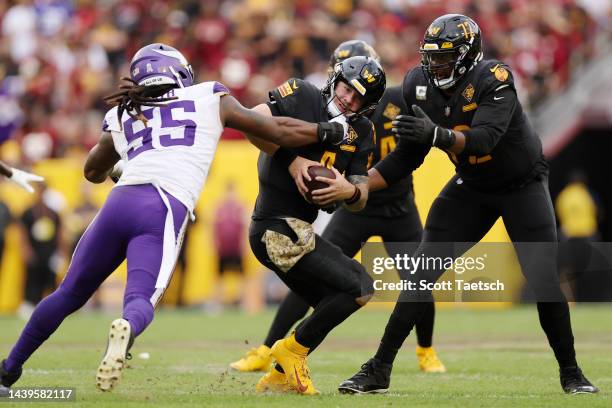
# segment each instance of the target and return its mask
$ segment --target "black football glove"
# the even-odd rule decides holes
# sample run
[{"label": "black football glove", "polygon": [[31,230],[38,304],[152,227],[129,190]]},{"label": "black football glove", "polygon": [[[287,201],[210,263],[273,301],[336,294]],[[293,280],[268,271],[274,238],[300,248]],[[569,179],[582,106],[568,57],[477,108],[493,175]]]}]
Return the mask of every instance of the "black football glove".
[{"label": "black football glove", "polygon": [[345,137],[345,127],[341,123],[335,122],[318,122],[318,137],[321,143],[326,144],[334,145],[338,145],[342,143]]},{"label": "black football glove", "polygon": [[416,105],[411,105],[415,116],[403,115],[398,115],[392,123],[392,132],[397,135],[400,143],[405,142],[424,144],[437,147],[443,149],[447,149],[453,145],[455,141],[455,135],[451,130],[439,126],[434,123],[420,107]]},{"label": "black football glove", "polygon": [[321,208],[321,210],[329,214],[333,214],[340,206],[341,205],[337,202],[333,202],[325,207]]},{"label": "black football glove", "polygon": [[118,182],[123,172],[125,166],[125,162],[123,160],[119,160],[113,167],[110,171],[108,176],[114,183]]}]

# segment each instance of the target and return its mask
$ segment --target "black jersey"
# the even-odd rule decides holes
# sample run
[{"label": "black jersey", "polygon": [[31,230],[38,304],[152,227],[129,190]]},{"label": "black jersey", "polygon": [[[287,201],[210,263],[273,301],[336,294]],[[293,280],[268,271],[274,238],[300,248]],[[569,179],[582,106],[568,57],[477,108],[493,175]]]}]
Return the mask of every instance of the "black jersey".
[{"label": "black jersey", "polygon": [[[376,129],[375,148],[370,166],[374,165],[384,158],[395,149],[397,142],[395,134],[391,132],[391,122],[398,115],[411,114],[403,99],[401,86],[394,86],[386,89],[376,109],[370,118]],[[411,202],[414,198],[413,187],[412,170],[405,171],[402,178],[385,189],[374,192],[370,192],[366,207],[357,215],[387,217],[392,218],[415,211],[414,206]],[[408,167],[412,169],[419,168],[431,147],[416,143],[406,147],[406,153],[403,157],[405,161],[409,162]]]},{"label": "black jersey", "polygon": [[[254,219],[285,217],[290,216],[312,223],[316,219],[319,208],[305,200],[299,192],[291,175],[282,161],[262,152],[258,161],[259,191],[253,216]],[[358,117],[349,122],[349,130],[347,139],[339,146],[327,146],[317,143],[290,149],[295,154],[308,159],[320,162],[328,167],[333,166],[347,177],[351,175],[367,175],[368,159],[374,148],[373,140],[374,130],[372,123],[366,117]],[[325,101],[319,89],[313,85],[300,79],[291,79],[269,93],[269,106],[274,116],[286,116],[316,123],[329,120]]]},{"label": "black jersey", "polygon": [[[493,192],[506,190],[518,187],[547,172],[548,168],[543,156],[541,142],[523,111],[516,94],[511,71],[507,66],[497,60],[486,60],[479,63],[458,82],[453,93],[449,95],[430,85],[420,67],[414,68],[405,76],[402,87],[403,96],[407,107],[416,104],[422,108],[434,123],[447,128],[463,132],[466,137],[466,144],[462,153],[458,155],[448,153],[455,166],[461,182],[472,188],[485,192]],[[380,162],[377,168],[388,183],[392,183],[405,175],[407,165],[401,165],[406,152],[398,152],[393,155],[389,155],[387,163]]]}]

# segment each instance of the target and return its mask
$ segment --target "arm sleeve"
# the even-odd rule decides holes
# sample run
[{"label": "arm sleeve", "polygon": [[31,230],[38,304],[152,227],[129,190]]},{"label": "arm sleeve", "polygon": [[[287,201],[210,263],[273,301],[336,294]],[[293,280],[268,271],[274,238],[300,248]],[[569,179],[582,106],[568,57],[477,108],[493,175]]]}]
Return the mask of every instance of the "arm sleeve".
[{"label": "arm sleeve", "polygon": [[294,117],[299,107],[301,102],[303,103],[308,100],[310,88],[306,82],[296,78],[291,78],[279,86],[268,93],[269,99],[267,103],[271,110],[274,116],[283,116]]},{"label": "arm sleeve", "polygon": [[280,146],[274,153],[273,157],[280,162],[282,166],[288,168],[291,163],[296,159],[298,155],[290,149]]},{"label": "arm sleeve", "polygon": [[[374,167],[381,175],[389,185],[393,184],[409,175],[422,164],[431,147],[423,144],[411,143],[397,143],[397,147],[382,160],[377,163]],[[401,102],[402,114],[406,114],[413,115],[411,105],[417,102],[414,96],[416,91],[413,79],[415,74],[413,70],[406,75],[402,83],[401,90]]]},{"label": "arm sleeve", "polygon": [[274,100],[266,102],[266,103],[270,109],[272,114],[272,116],[286,116],[281,113],[279,104],[278,104]]},{"label": "arm sleeve", "polygon": [[463,152],[465,154],[481,156],[489,154],[497,144],[501,138],[507,131],[508,127],[513,116],[518,103],[516,92],[513,87],[501,85],[501,88],[494,89],[485,95],[481,100],[472,121],[471,129],[463,132],[466,138],[465,148]]},{"label": "arm sleeve", "polygon": [[377,170],[389,185],[393,184],[410,174],[422,164],[431,147],[426,145],[413,143],[401,143],[382,160],[373,167]]},{"label": "arm sleeve", "polygon": [[402,99],[404,100],[404,104],[407,106],[411,106],[410,101],[411,103],[410,91],[409,93],[410,85],[410,72],[406,74],[406,75],[402,81],[401,90],[402,88]]},{"label": "arm sleeve", "polygon": [[[269,100],[267,104],[270,109],[273,116],[283,116],[294,117],[297,108],[298,90],[302,84],[300,80],[292,78],[273,90],[269,92]],[[273,155],[274,158],[280,162],[283,167],[288,167],[295,159],[297,155],[292,149],[280,146]]]}]

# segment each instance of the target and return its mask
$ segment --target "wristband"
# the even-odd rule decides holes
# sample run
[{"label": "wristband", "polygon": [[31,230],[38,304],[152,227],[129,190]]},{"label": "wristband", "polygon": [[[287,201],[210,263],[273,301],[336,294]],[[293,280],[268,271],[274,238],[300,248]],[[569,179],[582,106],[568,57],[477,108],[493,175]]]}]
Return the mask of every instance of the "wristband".
[{"label": "wristband", "polygon": [[330,121],[331,122],[319,122],[317,131],[319,140],[322,143],[333,145],[337,145],[341,144],[344,140],[346,131],[348,129],[348,125],[346,125],[346,129],[342,123]]},{"label": "wristband", "polygon": [[440,127],[439,125],[434,128],[434,135],[432,141],[432,146],[434,146],[444,150],[450,148],[455,142],[456,138],[454,133],[452,130]]},{"label": "wristband", "polygon": [[361,190],[355,185],[354,184],[355,190],[355,191],[352,196],[348,199],[344,200],[344,201],[346,205],[350,205],[354,204],[359,201],[359,200],[361,197]]}]

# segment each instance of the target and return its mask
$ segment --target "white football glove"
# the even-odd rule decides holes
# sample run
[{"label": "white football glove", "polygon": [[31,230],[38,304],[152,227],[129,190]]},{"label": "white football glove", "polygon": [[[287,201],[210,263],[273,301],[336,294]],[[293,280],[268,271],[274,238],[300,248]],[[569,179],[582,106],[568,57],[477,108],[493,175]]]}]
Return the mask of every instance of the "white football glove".
[{"label": "white football glove", "polygon": [[44,181],[44,178],[40,176],[20,170],[15,168],[11,168],[12,172],[12,175],[9,179],[19,185],[30,193],[34,193],[34,188],[28,183],[32,182],[40,182]]}]

